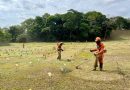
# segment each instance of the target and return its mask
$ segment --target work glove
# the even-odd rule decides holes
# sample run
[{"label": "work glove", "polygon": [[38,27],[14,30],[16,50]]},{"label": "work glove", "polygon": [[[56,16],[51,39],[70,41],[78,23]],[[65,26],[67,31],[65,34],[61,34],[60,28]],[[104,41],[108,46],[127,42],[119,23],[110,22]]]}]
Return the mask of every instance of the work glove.
[{"label": "work glove", "polygon": [[91,48],[90,51],[91,52],[92,52]]}]

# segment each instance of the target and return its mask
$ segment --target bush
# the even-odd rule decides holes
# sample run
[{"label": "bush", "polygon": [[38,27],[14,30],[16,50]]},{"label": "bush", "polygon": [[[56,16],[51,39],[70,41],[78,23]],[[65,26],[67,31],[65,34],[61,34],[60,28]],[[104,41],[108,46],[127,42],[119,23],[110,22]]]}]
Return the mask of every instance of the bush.
[{"label": "bush", "polygon": [[17,42],[19,42],[24,43],[28,41],[28,36],[26,34],[22,34],[17,37]]}]

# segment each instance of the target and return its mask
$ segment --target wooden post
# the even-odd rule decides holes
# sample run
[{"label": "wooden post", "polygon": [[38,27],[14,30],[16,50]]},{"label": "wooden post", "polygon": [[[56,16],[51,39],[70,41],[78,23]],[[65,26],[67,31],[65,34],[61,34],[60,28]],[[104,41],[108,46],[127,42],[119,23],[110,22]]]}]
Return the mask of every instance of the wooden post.
[{"label": "wooden post", "polygon": [[23,43],[23,49],[25,47],[25,43]]}]

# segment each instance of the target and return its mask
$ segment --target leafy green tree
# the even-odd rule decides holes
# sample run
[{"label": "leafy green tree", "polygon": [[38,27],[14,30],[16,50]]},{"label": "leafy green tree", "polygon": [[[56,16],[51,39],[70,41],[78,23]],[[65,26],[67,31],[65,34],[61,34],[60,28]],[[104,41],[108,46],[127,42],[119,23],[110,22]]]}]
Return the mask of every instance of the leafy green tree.
[{"label": "leafy green tree", "polygon": [[17,42],[26,43],[28,40],[28,36],[25,34],[20,34],[17,38]]},{"label": "leafy green tree", "polygon": [[44,27],[45,27],[49,26],[47,24],[48,19],[50,15],[51,14],[46,13],[42,16],[44,23]]},{"label": "leafy green tree", "polygon": [[111,20],[112,21],[115,28],[113,29],[120,30],[129,29],[129,25],[127,19],[124,18],[120,16],[116,16],[118,17],[112,17]]},{"label": "leafy green tree", "polygon": [[105,33],[107,29],[106,28],[105,30],[103,25],[106,20],[107,20],[106,16],[99,12],[94,11],[90,11],[92,12],[89,12],[84,15],[84,19],[86,20],[86,23],[87,21],[90,27],[89,32],[89,36],[90,40],[94,40],[96,36],[104,37],[104,31]]},{"label": "leafy green tree", "polygon": [[127,29],[130,30],[130,19],[127,19]]},{"label": "leafy green tree", "polygon": [[45,27],[47,28],[43,28],[42,33],[42,37],[43,35],[42,41],[56,41],[55,37],[52,33],[50,29],[50,27]]},{"label": "leafy green tree", "polygon": [[90,27],[89,27],[88,23],[82,22],[80,25],[79,31],[78,34],[79,32],[78,39],[78,40],[82,41],[86,41],[87,40],[88,42],[89,38],[89,31]]},{"label": "leafy green tree", "polygon": [[28,38],[27,34],[22,34],[17,37],[17,42],[23,43],[22,47],[23,45],[23,48],[25,48],[25,44],[28,40]]},{"label": "leafy green tree", "polygon": [[23,29],[28,31],[32,29],[34,26],[35,20],[31,18],[28,19],[21,23],[21,27],[23,27]]},{"label": "leafy green tree", "polygon": [[[21,26],[26,34],[31,37],[31,40],[36,41],[86,41],[86,40],[90,41],[94,40],[96,36],[100,36],[100,37],[104,38],[104,40],[110,36],[112,29],[117,28],[117,20],[119,25],[119,22],[123,22],[123,24],[121,23],[120,25],[124,27],[122,28],[127,28],[128,30],[129,24],[129,20],[123,19],[118,18],[118,20],[114,18],[115,19],[111,18],[110,19],[106,18],[106,16],[99,12],[93,11],[85,13],[85,14],[72,9],[69,9],[67,13],[63,14],[59,14],[51,15],[47,13],[46,13],[42,16],[36,16],[35,19],[28,19],[21,23]],[[11,38],[14,38],[15,35],[13,31],[15,31],[14,29],[11,34],[13,37]]]},{"label": "leafy green tree", "polygon": [[9,29],[9,33],[10,33],[12,37],[11,36],[11,41],[15,42],[17,38],[17,36],[25,32],[24,31],[24,30],[21,26],[17,25],[15,26],[11,26]]},{"label": "leafy green tree", "polygon": [[2,30],[0,30],[0,41],[4,41],[4,34]]},{"label": "leafy green tree", "polygon": [[6,28],[0,28],[0,41],[5,42],[9,42],[11,38],[11,36],[8,32],[8,29]]},{"label": "leafy green tree", "polygon": [[64,14],[62,19],[64,23],[63,26],[64,29],[67,30],[68,33],[66,35],[70,36],[68,38],[69,41],[76,41],[78,39],[77,36],[79,33],[77,33],[81,30],[79,30],[81,21],[83,17],[83,14],[79,12],[72,9],[68,10],[69,11],[65,14]]},{"label": "leafy green tree", "polygon": [[63,31],[64,33],[63,29],[63,25],[62,16],[58,14],[55,14],[55,15],[48,17],[48,22],[47,22],[50,28],[50,32],[51,32],[54,37],[55,35],[56,40],[61,40],[62,39]]},{"label": "leafy green tree", "polygon": [[45,25],[45,23],[42,17],[38,16],[37,15],[35,19],[30,19],[32,18],[25,20],[25,21],[21,23],[22,27],[24,27],[24,30],[26,30],[28,35],[29,35],[31,40],[33,41],[38,40],[40,40],[40,36],[41,32]]}]

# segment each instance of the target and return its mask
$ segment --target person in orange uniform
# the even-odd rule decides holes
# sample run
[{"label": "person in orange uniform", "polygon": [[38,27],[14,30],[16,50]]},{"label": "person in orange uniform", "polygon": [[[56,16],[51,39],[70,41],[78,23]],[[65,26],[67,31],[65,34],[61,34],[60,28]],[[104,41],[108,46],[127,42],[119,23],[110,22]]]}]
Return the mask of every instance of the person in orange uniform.
[{"label": "person in orange uniform", "polygon": [[61,52],[63,51],[62,46],[64,43],[62,42],[58,43],[57,44],[57,49],[58,55],[57,59],[60,60],[61,60]]},{"label": "person in orange uniform", "polygon": [[98,61],[100,65],[100,71],[104,70],[103,69],[103,62],[104,54],[106,51],[104,44],[101,42],[101,38],[100,37],[96,37],[95,41],[97,45],[97,48],[95,49],[91,49],[90,52],[94,52],[94,54],[96,57],[95,63],[94,66],[94,70],[93,68],[94,72],[98,66]]}]

